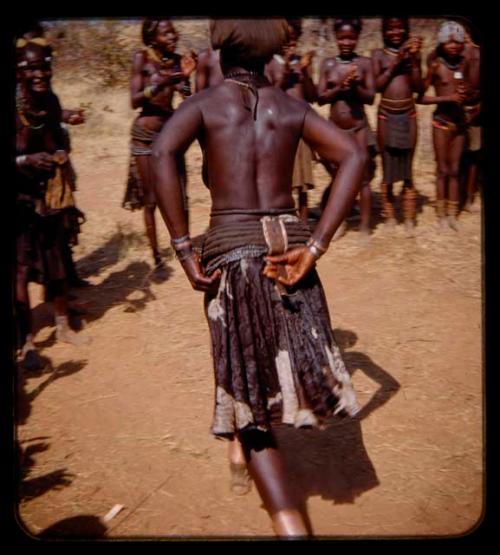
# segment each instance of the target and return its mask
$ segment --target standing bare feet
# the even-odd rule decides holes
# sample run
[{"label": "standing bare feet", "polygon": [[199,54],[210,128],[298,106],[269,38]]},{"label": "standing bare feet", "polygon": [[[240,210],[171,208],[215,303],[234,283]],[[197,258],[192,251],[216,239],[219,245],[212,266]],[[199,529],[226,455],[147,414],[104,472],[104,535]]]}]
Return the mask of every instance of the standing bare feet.
[{"label": "standing bare feet", "polygon": [[251,489],[251,479],[248,470],[247,465],[242,446],[239,440],[235,437],[229,444],[228,453],[230,473],[230,488],[233,493],[237,495],[246,495]]},{"label": "standing bare feet", "polygon": [[55,316],[56,324],[56,336],[57,340],[62,342],[71,344],[75,346],[80,346],[89,344],[91,341],[90,337],[84,334],[80,333],[78,334],[73,331],[69,326],[68,320],[67,316]]}]

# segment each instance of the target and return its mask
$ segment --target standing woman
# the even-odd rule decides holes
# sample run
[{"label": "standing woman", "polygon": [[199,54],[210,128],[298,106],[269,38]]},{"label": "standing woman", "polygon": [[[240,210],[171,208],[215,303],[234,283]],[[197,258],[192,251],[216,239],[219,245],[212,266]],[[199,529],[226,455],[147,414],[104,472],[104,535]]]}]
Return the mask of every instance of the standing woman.
[{"label": "standing woman", "polygon": [[[156,200],[153,188],[151,168],[150,164],[152,144],[166,122],[174,112],[172,104],[174,92],[178,91],[184,98],[191,95],[190,76],[196,66],[196,60],[191,56],[181,56],[175,52],[178,36],[174,26],[170,20],[165,18],[160,19],[146,18],[142,26],[142,37],[145,47],[134,54],[131,82],[131,100],[132,108],[142,108],[132,126],[132,136],[131,153],[134,158],[140,182],[146,232],[156,267],[161,268],[162,263],[158,248],[155,218]],[[177,160],[183,184],[184,207],[187,213],[186,178],[184,159],[181,155]],[[130,179],[126,197],[130,194]],[[123,203],[126,207],[127,197]]]},{"label": "standing woman", "polygon": [[[450,227],[455,230],[459,229],[457,219],[459,208],[459,164],[465,145],[467,126],[465,104],[473,98],[468,60],[464,56],[465,30],[461,25],[453,21],[446,21],[441,26],[438,33],[438,45],[436,49],[436,57],[429,60],[429,66],[422,93],[419,102],[426,105],[435,104],[436,108],[432,117],[432,129],[436,163],[436,213],[439,224],[443,229]],[[432,86],[436,96],[428,96],[427,89]]]},{"label": "standing woman", "polygon": [[[350,133],[364,150],[368,150],[369,135],[370,131],[364,107],[365,104],[373,104],[375,93],[375,83],[372,62],[370,58],[359,55],[355,52],[362,26],[362,21],[358,18],[335,20],[334,31],[339,51],[339,55],[333,58],[327,58],[322,62],[318,87],[318,105],[330,104],[330,110],[329,119],[340,128]],[[364,238],[368,237],[370,233],[371,198],[370,182],[373,171],[368,161],[364,174],[360,196],[361,221],[360,230]],[[331,175],[335,175],[336,169],[330,165],[325,165]]]},{"label": "standing woman", "polygon": [[373,51],[372,56],[377,91],[382,94],[378,110],[378,119],[377,134],[383,166],[383,176],[381,186],[382,207],[383,215],[389,225],[395,225],[395,216],[393,186],[395,182],[403,181],[402,199],[404,220],[407,230],[411,232],[415,224],[416,210],[416,192],[413,180],[412,165],[417,139],[417,127],[414,94],[421,92],[423,85],[421,69],[421,52],[422,39],[418,37],[410,37],[409,21],[407,17],[390,17],[382,18],[382,31],[384,47]]}]

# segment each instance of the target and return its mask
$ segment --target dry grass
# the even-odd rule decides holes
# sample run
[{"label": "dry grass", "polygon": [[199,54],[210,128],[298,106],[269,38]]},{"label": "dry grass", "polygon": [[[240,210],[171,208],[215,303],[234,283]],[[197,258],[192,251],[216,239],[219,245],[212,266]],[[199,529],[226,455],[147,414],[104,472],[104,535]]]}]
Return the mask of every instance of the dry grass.
[{"label": "dry grass", "polygon": [[[140,35],[141,20],[99,19],[46,21],[48,37],[53,44],[57,53],[54,65],[56,73],[71,70],[72,75],[90,83],[104,87],[122,86],[128,84],[131,58],[134,50],[142,46]],[[208,19],[177,18],[174,23],[180,34],[178,46],[179,52],[186,52],[192,49],[196,51],[209,46]],[[305,18],[300,46],[305,49],[316,48],[318,52],[315,69],[318,69],[319,58],[337,54],[337,47],[332,33],[327,42],[320,42],[316,33],[319,28],[319,18]],[[437,30],[442,18],[415,18],[410,20],[412,33],[424,37],[423,53],[424,57],[434,47]],[[359,54],[370,55],[371,50],[381,46],[380,18],[365,18],[358,47]],[[330,30],[333,19],[328,22]]]}]

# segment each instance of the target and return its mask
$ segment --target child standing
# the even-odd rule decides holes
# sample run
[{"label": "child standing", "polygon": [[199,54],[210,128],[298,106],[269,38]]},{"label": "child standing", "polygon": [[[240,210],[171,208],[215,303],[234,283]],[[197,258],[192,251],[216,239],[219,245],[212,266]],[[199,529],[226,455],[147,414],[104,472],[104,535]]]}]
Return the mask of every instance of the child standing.
[{"label": "child standing", "polygon": [[403,213],[406,228],[411,231],[415,224],[416,206],[416,194],[412,174],[412,165],[417,137],[416,111],[413,94],[421,92],[423,85],[420,53],[422,42],[420,38],[409,36],[409,21],[407,17],[383,17],[382,28],[384,47],[373,51],[372,56],[377,91],[382,95],[378,110],[377,138],[383,166],[383,176],[381,185],[382,213],[388,225],[395,225],[393,186],[395,182],[403,181]]},{"label": "child standing", "polygon": [[[436,183],[436,214],[441,228],[459,229],[457,219],[459,208],[459,166],[466,139],[467,123],[464,106],[471,94],[469,68],[464,54],[465,30],[458,22],[446,21],[441,26],[438,33],[438,44],[435,58],[431,58],[424,84],[424,89],[419,102],[423,104],[437,104],[436,109],[433,114],[432,125],[433,139],[436,161],[437,178]],[[436,96],[424,95],[429,86],[433,86]]]},{"label": "child standing", "polygon": [[[334,23],[334,30],[340,54],[333,58],[328,58],[323,61],[320,70],[320,78],[318,86],[318,101],[319,105],[330,104],[330,120],[341,128],[349,132],[364,149],[368,149],[369,124],[364,109],[364,104],[372,104],[375,96],[375,83],[371,58],[359,56],[355,51],[362,25],[361,19],[337,19]],[[370,232],[371,195],[370,186],[370,167],[367,163],[360,195],[361,221],[360,230],[364,237],[368,237]],[[336,170],[332,169],[331,174]]]}]

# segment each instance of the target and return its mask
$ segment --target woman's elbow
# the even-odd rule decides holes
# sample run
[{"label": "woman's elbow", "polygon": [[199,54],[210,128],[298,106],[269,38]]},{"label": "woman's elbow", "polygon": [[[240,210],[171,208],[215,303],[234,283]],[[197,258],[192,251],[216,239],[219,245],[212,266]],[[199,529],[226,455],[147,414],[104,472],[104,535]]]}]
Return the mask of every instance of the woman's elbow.
[{"label": "woman's elbow", "polygon": [[154,165],[159,165],[162,161],[164,158],[164,153],[163,149],[161,149],[157,143],[152,145],[153,146],[151,150],[151,160]]},{"label": "woman's elbow", "polygon": [[176,153],[175,150],[168,145],[162,144],[158,141],[154,143],[151,151],[151,159],[153,164],[157,166],[163,164],[170,158],[175,158]]}]

